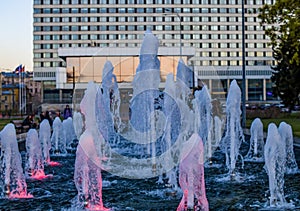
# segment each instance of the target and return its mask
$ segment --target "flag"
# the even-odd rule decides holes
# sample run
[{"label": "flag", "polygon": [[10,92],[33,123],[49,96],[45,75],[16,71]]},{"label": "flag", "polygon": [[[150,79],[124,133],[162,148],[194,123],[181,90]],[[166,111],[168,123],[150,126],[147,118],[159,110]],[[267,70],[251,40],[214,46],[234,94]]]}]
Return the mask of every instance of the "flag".
[{"label": "flag", "polygon": [[15,74],[17,74],[22,71],[22,65],[19,65],[14,71]]},{"label": "flag", "polygon": [[20,72],[25,72],[25,65],[21,68]]}]

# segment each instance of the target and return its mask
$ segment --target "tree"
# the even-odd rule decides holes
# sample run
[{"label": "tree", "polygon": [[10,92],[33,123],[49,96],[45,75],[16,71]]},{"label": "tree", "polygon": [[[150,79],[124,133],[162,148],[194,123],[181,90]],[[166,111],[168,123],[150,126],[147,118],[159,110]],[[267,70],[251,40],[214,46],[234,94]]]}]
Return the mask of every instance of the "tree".
[{"label": "tree", "polygon": [[300,0],[276,0],[273,5],[265,5],[259,9],[259,17],[261,20],[260,24],[265,27],[265,33],[270,39],[270,44],[273,50],[273,56],[277,63],[273,68],[272,80],[275,84],[274,90],[274,94],[280,97],[284,104],[291,107],[295,105],[300,104],[299,100],[300,96]]}]

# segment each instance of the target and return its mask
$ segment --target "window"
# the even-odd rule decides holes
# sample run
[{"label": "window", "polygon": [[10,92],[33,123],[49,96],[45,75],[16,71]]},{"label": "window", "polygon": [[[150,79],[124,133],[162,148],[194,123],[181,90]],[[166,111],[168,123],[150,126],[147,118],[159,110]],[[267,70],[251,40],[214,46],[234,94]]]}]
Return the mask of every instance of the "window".
[{"label": "window", "polygon": [[71,31],[78,31],[79,29],[77,25],[72,25],[71,27]]},{"label": "window", "polygon": [[[69,26],[62,26],[62,31],[69,31]],[[54,30],[53,29],[53,31],[54,31]]]},{"label": "window", "polygon": [[82,41],[83,40],[88,40],[88,35],[84,34],[85,35],[80,35]]},{"label": "window", "polygon": [[52,11],[52,13],[57,14],[61,13],[60,12],[60,9],[58,8],[53,8]]},{"label": "window", "polygon": [[52,20],[54,22],[60,22],[60,17],[53,17]]},{"label": "window", "polygon": [[80,26],[80,30],[83,31],[88,31],[88,26],[84,25],[85,26]]}]

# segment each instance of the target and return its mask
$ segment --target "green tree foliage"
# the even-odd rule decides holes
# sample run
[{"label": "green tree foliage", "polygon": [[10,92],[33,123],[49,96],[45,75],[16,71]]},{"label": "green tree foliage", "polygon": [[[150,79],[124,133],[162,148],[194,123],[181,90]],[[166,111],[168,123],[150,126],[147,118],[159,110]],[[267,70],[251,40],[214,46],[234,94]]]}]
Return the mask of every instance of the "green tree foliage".
[{"label": "green tree foliage", "polygon": [[265,33],[270,39],[270,44],[273,50],[273,56],[277,62],[276,66],[272,67],[273,71],[272,80],[275,84],[274,90],[274,94],[280,97],[285,105],[291,106],[299,104],[300,90],[300,0],[276,0],[273,5],[264,5],[259,11],[259,17],[261,21],[261,25],[265,27]]}]

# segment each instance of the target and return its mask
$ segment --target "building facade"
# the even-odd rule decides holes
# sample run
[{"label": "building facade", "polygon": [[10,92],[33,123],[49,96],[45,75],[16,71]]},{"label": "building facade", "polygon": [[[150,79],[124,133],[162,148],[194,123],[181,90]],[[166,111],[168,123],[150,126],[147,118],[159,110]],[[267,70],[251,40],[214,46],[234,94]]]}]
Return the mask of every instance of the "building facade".
[{"label": "building facade", "polygon": [[[58,55],[59,49],[91,48],[96,47],[102,49],[117,48],[122,49],[139,48],[146,30],[150,29],[158,38],[162,47],[173,48],[178,55],[172,59],[177,60],[181,55],[182,48],[195,48],[195,55],[186,61],[187,65],[192,65],[196,78],[207,84],[213,97],[221,98],[226,95],[231,80],[236,79],[241,83],[242,75],[242,0],[34,0],[33,42],[34,50],[34,80],[42,81],[42,94],[43,101],[54,99],[64,100],[69,98],[72,93],[72,84],[74,76],[61,68],[69,68],[66,60]],[[276,0],[245,0],[245,23],[246,101],[270,101],[275,99],[272,95],[271,66],[275,64],[272,55],[272,49],[267,45],[268,39],[264,34],[264,28],[259,25],[258,10],[263,4],[271,4]],[[63,88],[58,86],[58,76],[63,74],[65,78]],[[104,64],[99,63],[97,67],[100,72]],[[121,83],[123,78],[130,78],[130,76],[119,77]],[[170,72],[174,72],[174,68],[170,66]],[[135,69],[129,74],[134,75]]]},{"label": "building facade", "polygon": [[0,75],[1,82],[0,89],[1,96],[0,107],[0,112],[2,116],[11,115],[28,114],[37,112],[37,108],[41,103],[41,82],[37,81],[33,81],[33,72],[23,72],[18,74],[13,71],[11,72],[1,72]]}]

